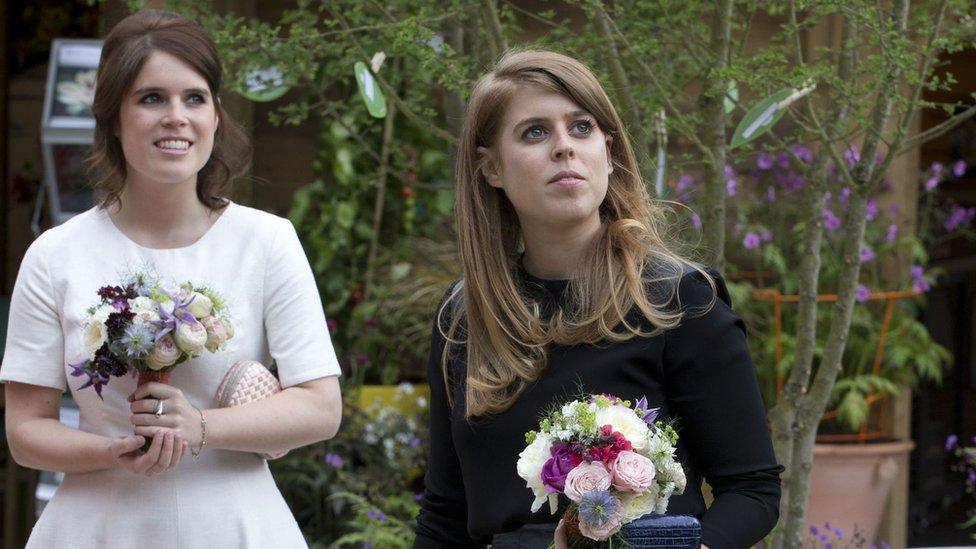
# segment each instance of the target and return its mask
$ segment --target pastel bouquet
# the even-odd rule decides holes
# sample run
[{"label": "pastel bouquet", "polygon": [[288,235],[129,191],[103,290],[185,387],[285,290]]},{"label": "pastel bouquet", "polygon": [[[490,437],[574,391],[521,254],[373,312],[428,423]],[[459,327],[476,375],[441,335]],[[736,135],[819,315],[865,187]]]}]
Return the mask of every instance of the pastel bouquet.
[{"label": "pastel bouquet", "polygon": [[550,413],[541,421],[539,430],[526,433],[527,448],[519,455],[517,470],[535,496],[531,509],[535,513],[548,501],[550,512],[556,514],[559,494],[570,500],[564,518],[570,538],[602,542],[619,532],[622,526],[651,513],[664,514],[669,498],[684,491],[686,479],[683,469],[674,457],[678,436],[671,424],[656,420],[658,408],[648,409],[645,397],[633,404],[610,395],[595,395],[586,400],[575,400]]},{"label": "pastel bouquet", "polygon": [[73,370],[71,376],[88,378],[78,389],[92,387],[102,399],[102,390],[112,377],[139,374],[139,386],[149,381],[168,382],[172,370],[181,364],[200,355],[203,351],[216,352],[224,348],[226,343],[234,334],[234,327],[227,313],[225,301],[220,294],[208,288],[195,286],[188,282],[180,283],[159,280],[143,273],[135,273],[119,285],[102,287],[97,291],[100,301],[88,309],[82,331],[86,359],[69,365]]}]

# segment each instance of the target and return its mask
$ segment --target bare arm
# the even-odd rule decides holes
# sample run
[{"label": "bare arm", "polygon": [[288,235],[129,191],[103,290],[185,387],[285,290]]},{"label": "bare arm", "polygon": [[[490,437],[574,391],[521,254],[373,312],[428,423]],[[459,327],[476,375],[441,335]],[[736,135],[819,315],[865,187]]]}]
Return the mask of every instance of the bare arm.
[{"label": "bare arm", "polygon": [[29,468],[72,473],[124,468],[136,474],[154,475],[178,464],[185,448],[185,441],[177,436],[155,440],[147,453],[137,452],[144,442],[143,436],[132,436],[116,439],[86,432],[66,426],[59,421],[61,390],[16,382],[7,382],[5,386],[7,439],[13,459],[22,466]]},{"label": "bare arm", "polygon": [[[295,448],[334,437],[340,425],[342,404],[337,376],[330,376],[292,386],[269,398],[230,408],[216,408],[201,410],[206,422],[207,437],[206,448],[268,453]],[[180,390],[168,385],[150,383],[142,386],[133,394],[132,417],[136,434],[150,436],[156,433],[171,430],[186,438],[194,449],[199,448],[202,434],[199,412],[188,403]],[[163,399],[165,413],[159,417],[154,416],[155,398]]]}]

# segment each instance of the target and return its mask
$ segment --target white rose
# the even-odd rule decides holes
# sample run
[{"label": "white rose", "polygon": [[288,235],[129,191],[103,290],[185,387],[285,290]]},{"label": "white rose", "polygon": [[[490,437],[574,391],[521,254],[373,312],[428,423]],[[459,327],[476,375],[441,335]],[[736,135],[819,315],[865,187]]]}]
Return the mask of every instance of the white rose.
[{"label": "white rose", "polygon": [[193,300],[186,309],[198,320],[211,315],[213,308],[213,303],[211,299],[205,295],[199,292],[193,292],[192,294]]},{"label": "white rose", "polygon": [[95,358],[95,354],[107,340],[108,336],[108,329],[104,322],[93,318],[88,321],[84,327],[83,334],[83,340],[86,351],[90,360]]},{"label": "white rose", "polygon": [[227,339],[227,335],[223,325],[218,319],[212,316],[207,316],[199,322],[204,328],[207,336],[205,345],[209,352],[216,352]]},{"label": "white rose", "polygon": [[542,481],[541,474],[544,464],[550,459],[552,440],[549,436],[543,433],[538,433],[534,441],[520,453],[517,465],[517,474],[525,480],[527,486],[535,496],[531,509],[535,513],[547,499],[549,494]]},{"label": "white rose", "polygon": [[135,313],[135,315],[132,320],[133,324],[140,325],[150,325],[154,322],[160,320],[159,314],[154,311],[140,311]]},{"label": "white rose", "polygon": [[155,343],[146,360],[148,366],[155,371],[173,365],[180,355],[180,350],[177,346],[171,334],[166,334]]},{"label": "white rose", "polygon": [[649,429],[646,423],[630,408],[620,405],[614,405],[596,410],[596,423],[598,427],[609,424],[617,431],[624,435],[627,440],[631,442],[634,451],[639,452],[647,448],[647,434]]},{"label": "white rose", "polygon": [[638,494],[631,496],[624,496],[621,498],[623,505],[623,513],[622,522],[626,524],[647,514],[654,512],[657,502],[657,494],[656,490],[651,490],[642,494]]},{"label": "white rose", "polygon": [[659,469],[659,482],[672,483],[675,485],[675,492],[680,494],[684,491],[687,482],[685,474],[681,465],[676,461],[672,460]]},{"label": "white rose", "polygon": [[233,324],[229,319],[225,317],[221,317],[220,320],[224,327],[224,329],[227,335],[227,339],[233,339],[235,332]]},{"label": "white rose", "polygon": [[178,347],[183,351],[192,356],[201,351],[207,342],[207,331],[201,323],[196,322],[194,323],[181,323],[175,334],[175,340]]}]

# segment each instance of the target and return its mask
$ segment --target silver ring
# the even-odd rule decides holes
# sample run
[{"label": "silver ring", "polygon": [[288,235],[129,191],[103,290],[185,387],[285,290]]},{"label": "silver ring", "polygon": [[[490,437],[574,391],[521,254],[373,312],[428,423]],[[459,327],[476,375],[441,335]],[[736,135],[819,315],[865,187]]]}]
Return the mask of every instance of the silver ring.
[{"label": "silver ring", "polygon": [[157,399],[157,404],[154,413],[155,417],[159,417],[164,414],[164,404],[162,400],[161,399]]}]

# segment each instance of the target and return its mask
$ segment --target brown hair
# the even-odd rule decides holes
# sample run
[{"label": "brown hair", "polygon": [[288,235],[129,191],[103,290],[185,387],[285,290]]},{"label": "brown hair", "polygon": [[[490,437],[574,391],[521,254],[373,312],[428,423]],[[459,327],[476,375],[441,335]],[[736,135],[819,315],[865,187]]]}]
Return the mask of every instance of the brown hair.
[{"label": "brown hair", "polygon": [[221,197],[232,181],[246,172],[250,163],[250,145],[246,136],[223,108],[218,98],[222,77],[221,63],[214,41],[199,24],[178,14],[155,10],[144,10],[131,15],[119,22],[106,37],[101,53],[92,111],[96,122],[93,146],[87,163],[93,176],[93,187],[104,194],[100,206],[105,207],[119,200],[126,178],[126,163],[120,141],[115,134],[119,124],[121,105],[145,62],[154,51],[163,51],[188,64],[206,80],[219,122],[214,138],[213,150],[207,162],[198,174],[196,189],[198,200],[215,211],[225,205]]},{"label": "brown hair", "polygon": [[[467,418],[506,410],[529,383],[536,380],[546,366],[548,343],[567,345],[627,340],[635,337],[652,335],[677,326],[684,314],[673,306],[678,280],[687,267],[700,271],[715,292],[715,281],[702,268],[672,251],[664,242],[665,205],[650,199],[638,170],[635,156],[618,114],[598,80],[586,66],[571,57],[547,51],[517,51],[506,54],[491,71],[478,81],[470,96],[460,138],[456,169],[457,185],[456,216],[462,273],[461,281],[439,309],[437,324],[443,333],[443,313],[450,317],[442,360],[445,382],[449,382],[448,362],[458,345],[465,345],[467,360],[465,400]],[[600,207],[603,234],[585,255],[567,289],[573,311],[559,310],[549,319],[541,318],[539,308],[521,292],[515,276],[522,245],[518,216],[503,190],[489,186],[482,169],[487,159],[478,156],[477,148],[493,146],[504,114],[514,94],[528,85],[567,97],[592,115],[603,132],[611,137],[610,154],[613,167],[606,196]],[[649,282],[669,281],[667,295],[649,295]],[[634,309],[653,327],[649,333],[626,317]]]}]

